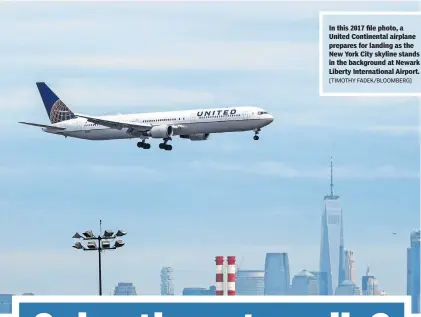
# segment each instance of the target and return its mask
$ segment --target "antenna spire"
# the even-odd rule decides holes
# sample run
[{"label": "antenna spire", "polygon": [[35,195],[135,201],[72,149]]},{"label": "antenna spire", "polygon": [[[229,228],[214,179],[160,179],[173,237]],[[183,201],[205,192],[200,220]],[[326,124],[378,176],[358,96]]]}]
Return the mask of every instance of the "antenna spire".
[{"label": "antenna spire", "polygon": [[333,196],[333,186],[334,188],[333,181],[333,163],[332,158],[331,156],[330,173],[331,171],[330,180],[330,184],[331,196]]}]

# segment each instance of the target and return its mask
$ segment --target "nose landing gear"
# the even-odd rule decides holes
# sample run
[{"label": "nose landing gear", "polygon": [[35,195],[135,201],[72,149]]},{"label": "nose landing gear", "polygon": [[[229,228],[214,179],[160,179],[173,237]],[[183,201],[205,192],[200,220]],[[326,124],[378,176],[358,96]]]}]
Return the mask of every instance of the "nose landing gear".
[{"label": "nose landing gear", "polygon": [[253,138],[255,141],[259,140],[259,136],[258,135],[261,130],[260,128],[258,129],[254,129],[255,134]]}]

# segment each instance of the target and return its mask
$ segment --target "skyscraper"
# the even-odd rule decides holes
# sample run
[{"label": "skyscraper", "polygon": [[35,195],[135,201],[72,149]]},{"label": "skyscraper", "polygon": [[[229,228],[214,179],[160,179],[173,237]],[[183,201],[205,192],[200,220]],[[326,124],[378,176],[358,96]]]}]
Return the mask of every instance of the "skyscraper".
[{"label": "skyscraper", "polygon": [[236,274],[236,295],[264,295],[264,278],[265,272],[260,270],[238,270]]},{"label": "skyscraper", "polygon": [[161,291],[161,295],[174,295],[173,275],[173,269],[170,267],[163,267],[161,270],[160,279],[161,277],[161,285],[160,283]]},{"label": "skyscraper", "polygon": [[371,296],[376,295],[380,295],[381,293],[378,286],[377,279],[372,275],[370,275],[370,270],[368,266],[365,276],[362,276],[362,295]]},{"label": "skyscraper", "polygon": [[266,256],[265,266],[264,289],[264,295],[287,295],[290,285],[290,281],[289,262],[287,253],[267,253]]},{"label": "skyscraper", "polygon": [[346,280],[350,281],[354,284],[356,284],[355,275],[355,262],[354,255],[353,251],[349,250],[345,250],[345,272],[344,280]]},{"label": "skyscraper", "polygon": [[114,295],[119,296],[137,295],[135,287],[132,283],[119,282],[114,291]]},{"label": "skyscraper", "polygon": [[342,211],[339,196],[333,194],[333,167],[331,161],[331,172],[330,195],[326,195],[324,198],[324,210],[322,216],[322,221],[320,259],[320,272],[327,272],[327,287],[328,295],[333,295],[334,291],[341,282],[344,281],[344,253],[343,226]]},{"label": "skyscraper", "polygon": [[380,293],[378,285],[377,280],[374,276],[369,276],[367,275],[362,277],[362,295],[370,296],[379,295]]},{"label": "skyscraper", "polygon": [[412,298],[412,314],[420,314],[420,229],[412,231],[410,235],[410,246],[407,250],[407,295],[410,295]]},{"label": "skyscraper", "polygon": [[319,284],[317,278],[307,270],[302,270],[302,271],[295,275],[292,280],[290,292],[290,295],[318,295],[319,293]]}]

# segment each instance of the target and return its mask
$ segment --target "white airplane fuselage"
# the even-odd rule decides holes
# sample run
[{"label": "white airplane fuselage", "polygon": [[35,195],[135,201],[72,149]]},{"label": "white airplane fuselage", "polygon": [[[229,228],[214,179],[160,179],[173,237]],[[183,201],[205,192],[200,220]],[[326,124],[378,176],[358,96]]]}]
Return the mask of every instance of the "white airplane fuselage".
[{"label": "white airplane fuselage", "polygon": [[[236,132],[258,130],[269,124],[273,121],[273,116],[268,113],[263,109],[255,107],[232,107],[228,108],[218,108],[163,112],[113,115],[95,117],[99,119],[115,121],[121,121],[142,124],[149,124],[153,126],[173,126],[178,128],[174,130],[174,136],[178,135],[183,136],[231,132]],[[76,118],[52,124],[55,127],[66,128],[61,131],[48,128],[42,128],[44,132],[70,137],[89,140],[101,140],[130,139],[134,138],[147,139],[152,136],[140,135],[135,135],[130,132],[128,128],[116,129],[93,123],[84,118],[76,117]]]}]

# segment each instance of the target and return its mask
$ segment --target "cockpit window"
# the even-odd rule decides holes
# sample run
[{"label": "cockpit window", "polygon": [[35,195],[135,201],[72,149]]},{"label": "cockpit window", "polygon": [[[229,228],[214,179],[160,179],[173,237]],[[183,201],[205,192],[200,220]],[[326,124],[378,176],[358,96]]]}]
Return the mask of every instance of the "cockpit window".
[{"label": "cockpit window", "polygon": [[267,114],[269,113],[265,111],[260,111],[259,110],[258,115]]}]

